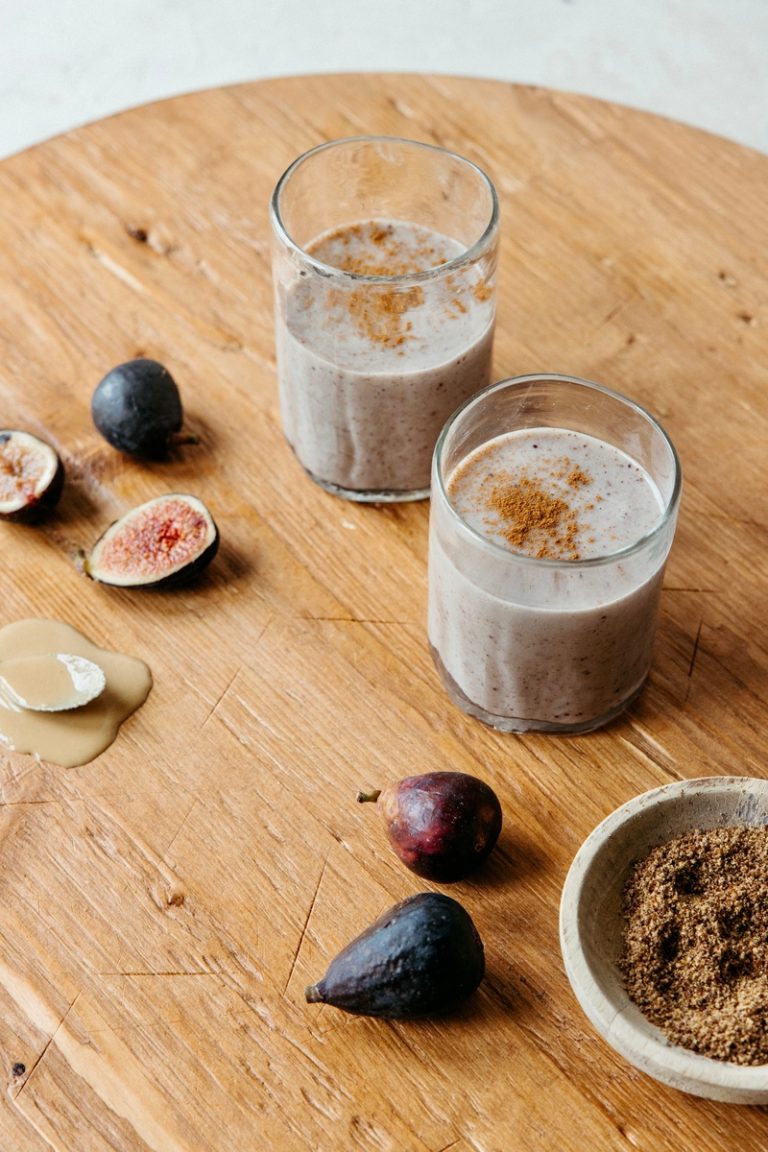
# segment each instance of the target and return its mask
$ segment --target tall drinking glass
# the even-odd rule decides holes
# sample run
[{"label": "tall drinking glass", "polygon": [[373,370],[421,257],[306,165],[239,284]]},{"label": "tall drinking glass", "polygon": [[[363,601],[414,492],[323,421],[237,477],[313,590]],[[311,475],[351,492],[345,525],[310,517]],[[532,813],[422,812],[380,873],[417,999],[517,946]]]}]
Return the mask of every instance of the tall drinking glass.
[{"label": "tall drinking glass", "polygon": [[285,435],[309,476],[333,493],[358,501],[393,501],[423,498],[429,494],[431,457],[441,426],[459,404],[490,382],[494,323],[498,220],[498,201],[492,182],[473,162],[425,143],[386,137],[359,137],[322,144],[297,159],[279,180],[271,202],[277,362],[281,414]]}]

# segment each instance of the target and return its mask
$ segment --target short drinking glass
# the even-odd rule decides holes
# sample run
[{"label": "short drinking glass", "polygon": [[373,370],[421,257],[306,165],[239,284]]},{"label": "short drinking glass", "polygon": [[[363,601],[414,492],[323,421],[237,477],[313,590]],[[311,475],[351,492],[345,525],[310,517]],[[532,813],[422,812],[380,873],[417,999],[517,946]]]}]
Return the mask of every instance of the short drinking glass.
[{"label": "short drinking glass", "polygon": [[599,385],[572,376],[530,375],[496,383],[468,401],[451,417],[441,435],[434,454],[430,518],[428,631],[433,657],[451,699],[466,712],[502,731],[579,732],[602,726],[621,712],[640,693],[649,672],[664,568],[674,535],[681,489],[681,473],[675,449],[660,425],[635,402]]}]

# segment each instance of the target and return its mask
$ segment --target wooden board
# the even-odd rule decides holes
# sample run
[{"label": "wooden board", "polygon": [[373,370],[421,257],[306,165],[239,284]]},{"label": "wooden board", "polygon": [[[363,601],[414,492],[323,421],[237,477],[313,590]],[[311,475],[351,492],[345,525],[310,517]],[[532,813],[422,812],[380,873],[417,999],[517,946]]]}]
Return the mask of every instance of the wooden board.
[{"label": "wooden board", "polygon": [[[584,1020],[562,970],[557,935],[558,896],[571,858],[594,824],[629,797],[673,778],[725,773],[764,775],[766,746],[766,542],[768,157],[672,122],[591,100],[488,81],[390,75],[284,79],[185,96],[88,126],[0,164],[0,378],[3,423],[47,435],[64,455],[69,477],[59,513],[41,529],[1,525],[2,623],[30,615],[53,615],[150,664],[156,686],[110,750],[86,767],[67,771],[10,753],[3,756],[0,828],[0,1048],[6,1088],[0,1115],[0,1147],[18,1152],[222,1152],[233,1149],[483,1150],[763,1149],[768,1139],[765,1111],[707,1103],[658,1086],[609,1050]],[[282,438],[275,390],[267,203],[276,178],[295,155],[323,139],[372,131],[436,141],[476,159],[495,178],[502,200],[503,234],[495,376],[550,370],[582,374],[634,396],[662,419],[683,457],[685,489],[679,532],[667,574],[653,677],[637,706],[609,730],[573,738],[499,736],[460,714],[442,693],[425,644],[426,506],[356,507],[328,496],[307,481]],[[390,904],[425,887],[389,851],[375,810],[355,804],[356,789],[439,767],[480,774],[500,793],[506,820],[499,847],[483,874],[450,890],[471,912],[487,945],[488,979],[455,1019],[404,1024],[365,1020],[304,1002],[303,985],[321,976],[331,956]],[[208,502],[221,528],[222,552],[202,584],[174,594],[126,593],[89,584],[71,558],[123,510],[161,491],[192,490]],[[93,430],[88,407],[94,386],[112,365],[142,353],[165,362],[180,382],[189,422],[203,439],[164,464],[141,464],[118,455]]]}]

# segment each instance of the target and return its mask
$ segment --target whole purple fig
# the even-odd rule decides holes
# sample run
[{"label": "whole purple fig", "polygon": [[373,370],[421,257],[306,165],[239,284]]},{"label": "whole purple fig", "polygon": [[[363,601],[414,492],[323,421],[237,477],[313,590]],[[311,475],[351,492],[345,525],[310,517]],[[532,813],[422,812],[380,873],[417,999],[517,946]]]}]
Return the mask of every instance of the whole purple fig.
[{"label": "whole purple fig", "polygon": [[327,1003],[353,1014],[378,1017],[405,1018],[439,1015],[455,1010],[480,984],[485,968],[483,943],[469,914],[457,901],[442,893],[424,892],[410,897],[393,906],[343,949],[332,961],[324,977],[304,990],[308,1003]]},{"label": "whole purple fig", "polygon": [[502,825],[502,812],[498,798],[490,786],[470,774],[443,771],[410,776],[370,793],[358,792],[357,800],[376,802],[382,815],[391,845],[404,864],[418,875],[437,882],[453,882],[465,878],[488,856],[497,841]]}]

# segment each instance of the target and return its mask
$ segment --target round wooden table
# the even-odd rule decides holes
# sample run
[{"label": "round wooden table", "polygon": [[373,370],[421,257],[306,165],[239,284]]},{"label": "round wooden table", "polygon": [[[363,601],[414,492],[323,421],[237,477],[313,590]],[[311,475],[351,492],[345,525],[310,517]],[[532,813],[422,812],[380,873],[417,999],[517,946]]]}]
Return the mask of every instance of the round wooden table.
[{"label": "round wooden table", "polygon": [[[705,1102],[662,1087],[634,1070],[600,1040],[580,1012],[561,965],[556,914],[563,880],[576,849],[602,817],[634,795],[677,777],[765,773],[768,301],[768,157],[687,127],[594,100],[494,82],[436,76],[346,76],[285,79],[204,92],[130,111],[55,139],[0,164],[0,368],[4,423],[42,434],[60,449],[69,476],[58,513],[40,528],[0,525],[4,622],[49,615],[79,627],[99,644],[145,658],[155,675],[151,697],[99,759],[70,771],[10,752],[3,755],[0,866],[0,1039],[6,1088],[0,1115],[0,1147],[18,1152],[220,1152],[299,1148],[455,1152],[764,1149],[768,1136],[764,1111]],[[662,420],[681,453],[686,482],[679,530],[667,572],[653,677],[636,707],[607,730],[573,738],[498,735],[460,714],[444,696],[424,640],[427,505],[361,508],[328,496],[307,480],[281,436],[275,385],[267,203],[276,178],[296,154],[322,140],[371,131],[443,143],[479,162],[494,178],[502,200],[503,232],[495,376],[550,370],[585,375],[635,397]],[[388,847],[376,810],[355,803],[356,790],[438,767],[468,771],[487,780],[501,796],[506,826],[485,871],[450,890],[473,915],[486,944],[488,975],[475,997],[454,1018],[409,1023],[368,1020],[304,1002],[304,986],[322,975],[332,955],[393,902],[430,886],[403,868]],[[163,491],[201,495],[221,527],[222,552],[200,584],[169,594],[120,591],[89,583],[72,559],[124,510]],[[145,354],[171,369],[200,442],[163,463],[141,463],[116,453],[95,432],[88,407],[95,384],[112,365]]]}]

